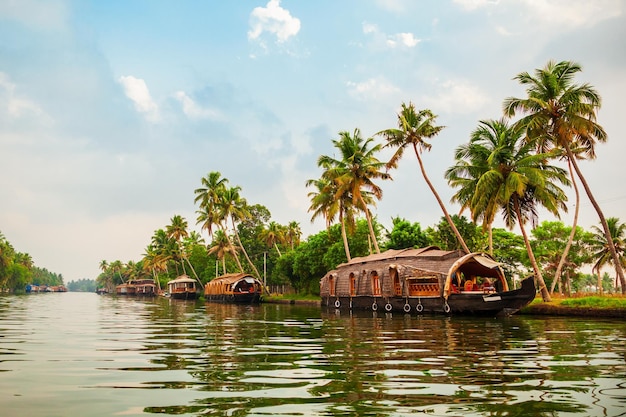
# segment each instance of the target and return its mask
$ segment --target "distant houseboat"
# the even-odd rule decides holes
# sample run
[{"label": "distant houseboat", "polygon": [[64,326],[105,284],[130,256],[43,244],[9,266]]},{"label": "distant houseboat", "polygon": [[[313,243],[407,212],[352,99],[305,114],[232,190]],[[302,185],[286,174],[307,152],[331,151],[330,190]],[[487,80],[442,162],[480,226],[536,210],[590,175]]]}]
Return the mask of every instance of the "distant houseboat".
[{"label": "distant houseboat", "polygon": [[53,286],[43,285],[31,284],[27,284],[26,289],[25,289],[27,293],[51,292],[68,292],[67,288],[63,285]]},{"label": "distant houseboat", "polygon": [[135,280],[130,280],[127,282],[116,286],[116,295],[141,296],[148,297],[156,295],[156,285],[153,279],[137,279]]},{"label": "distant houseboat", "polygon": [[168,291],[170,298],[179,299],[196,299],[198,294],[197,293],[197,288],[195,280],[186,275],[182,275],[171,281],[167,282]]},{"label": "distant houseboat", "polygon": [[323,305],[340,309],[378,310],[390,312],[425,313],[512,315],[533,300],[536,294],[534,278],[523,279],[521,289],[509,290],[501,265],[487,254],[458,251],[445,251],[432,246],[419,249],[391,250],[382,253],[353,259],[328,272],[320,281],[320,292]]},{"label": "distant houseboat", "polygon": [[207,301],[215,301],[235,303],[259,303],[262,290],[262,285],[260,281],[249,274],[240,273],[234,274],[226,274],[212,280],[205,285],[204,296]]}]

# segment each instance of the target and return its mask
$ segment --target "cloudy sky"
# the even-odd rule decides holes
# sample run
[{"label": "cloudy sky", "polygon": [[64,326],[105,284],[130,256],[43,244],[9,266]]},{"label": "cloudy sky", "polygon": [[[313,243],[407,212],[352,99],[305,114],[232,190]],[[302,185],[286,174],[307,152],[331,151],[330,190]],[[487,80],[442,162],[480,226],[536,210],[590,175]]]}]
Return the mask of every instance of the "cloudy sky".
[{"label": "cloudy sky", "polygon": [[[576,81],[592,83],[604,98],[598,120],[608,132],[609,141],[597,147],[598,160],[580,164],[606,214],[626,220],[626,188],[623,184],[626,131],[622,98],[626,96],[625,0],[314,0],[169,1],[129,0],[0,0],[0,230],[18,251],[30,253],[36,265],[64,275],[65,282],[98,276],[100,260],[139,260],[155,230],[166,226],[173,215],[180,214],[196,229],[194,190],[209,171],[220,171],[251,204],[264,204],[278,223],[299,222],[306,236],[322,229],[322,224],[311,224],[305,180],[320,177],[316,162],[319,154],[333,155],[332,141],[340,131],[360,129],[364,138],[396,125],[396,115],[401,103],[411,101],[419,108],[430,108],[446,128],[434,139],[432,151],[425,156],[426,169],[446,202],[452,194],[442,175],[453,162],[453,150],[466,140],[480,119],[500,118],[503,98],[524,95],[524,90],[512,79],[516,74],[544,66],[550,60],[573,60],[584,66]],[[385,194],[375,210],[379,220],[387,227],[395,215],[429,226],[438,222],[442,214],[419,174],[415,157],[408,152],[391,182],[381,184]],[[597,217],[585,197],[580,215],[583,228],[597,223]]]}]

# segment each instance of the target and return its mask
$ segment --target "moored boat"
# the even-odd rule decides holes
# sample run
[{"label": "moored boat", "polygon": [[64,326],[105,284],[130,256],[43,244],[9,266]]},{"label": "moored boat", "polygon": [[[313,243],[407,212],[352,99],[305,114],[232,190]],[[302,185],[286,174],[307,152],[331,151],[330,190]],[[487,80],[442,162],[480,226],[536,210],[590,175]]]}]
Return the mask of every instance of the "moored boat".
[{"label": "moored boat", "polygon": [[464,314],[511,315],[531,302],[537,294],[533,277],[523,280],[519,289],[510,290],[502,268],[491,256],[481,253],[466,253],[462,251],[447,251],[431,246],[418,249],[390,250],[382,253],[353,259],[328,272],[320,281],[320,293],[323,305],[340,309],[378,310],[390,312]]},{"label": "moored boat", "polygon": [[186,275],[181,275],[175,279],[168,282],[167,285],[168,289],[169,297],[175,299],[196,299],[198,294],[197,293],[197,288],[195,280]]},{"label": "moored boat", "polygon": [[259,302],[262,291],[262,285],[260,281],[249,274],[243,273],[224,274],[212,280],[205,285],[204,292],[205,299],[208,301],[217,301],[235,303],[243,303],[250,304]]}]

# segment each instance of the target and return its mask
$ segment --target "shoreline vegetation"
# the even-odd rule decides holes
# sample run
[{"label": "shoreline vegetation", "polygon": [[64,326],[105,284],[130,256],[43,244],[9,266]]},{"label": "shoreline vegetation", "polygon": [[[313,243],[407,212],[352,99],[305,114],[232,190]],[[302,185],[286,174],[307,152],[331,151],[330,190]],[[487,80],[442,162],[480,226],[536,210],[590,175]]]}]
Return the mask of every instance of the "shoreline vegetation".
[{"label": "shoreline vegetation", "polygon": [[[591,295],[585,295],[580,297],[570,298],[561,298],[555,297],[552,301],[548,302],[543,301],[539,296],[529,305],[520,310],[517,314],[522,315],[541,315],[587,317],[626,318],[626,297],[619,295],[609,295],[605,296]],[[262,298],[264,303],[285,304],[310,305],[321,305],[321,298],[314,296],[290,295],[274,295]]]},{"label": "shoreline vegetation", "polygon": [[[168,225],[154,231],[140,260],[102,260],[95,288],[113,292],[117,286],[133,280],[153,279],[158,291],[183,274],[203,285],[227,273],[249,273],[268,286],[289,286],[296,293],[320,297],[320,277],[347,261],[393,249],[436,247],[444,251],[485,252],[499,263],[512,287],[532,273],[543,304],[533,302],[528,311],[551,312],[601,309],[606,312],[614,307],[594,305],[568,305],[558,299],[576,294],[626,294],[623,268],[626,264],[626,224],[616,217],[605,217],[576,161],[595,159],[595,145],[606,142],[608,135],[595,119],[602,99],[591,85],[573,82],[582,67],[573,61],[548,62],[544,68],[518,74],[515,78],[526,90],[527,97],[504,99],[499,119],[484,119],[454,151],[454,164],[445,170],[443,177],[454,191],[450,201],[460,206],[459,214],[450,214],[429,176],[425,157],[443,128],[433,111],[404,102],[396,116],[397,127],[385,129],[371,136],[361,134],[360,129],[339,131],[338,138],[332,139],[333,153],[317,158],[320,177],[307,180],[310,220],[323,219],[327,228],[305,238],[297,221],[281,224],[274,221],[268,207],[248,202],[239,185],[233,185],[218,171],[210,171],[193,192],[199,230],[190,230],[188,220],[175,214]],[[378,181],[393,181],[392,174],[406,153],[415,153],[421,177],[444,215],[439,223],[423,228],[418,219],[392,218],[391,227],[382,225],[374,209],[385,188]],[[36,269],[30,255],[16,251],[0,232],[0,291],[22,292],[28,283],[52,285],[55,278],[63,283],[62,276]],[[579,185],[598,214],[599,224],[586,231],[578,223]],[[576,193],[575,211],[570,227],[560,220],[568,210],[568,187]],[[545,209],[559,220],[539,222],[539,211]],[[388,161],[377,159],[383,148],[394,152]],[[500,216],[506,228],[493,227]]]}]

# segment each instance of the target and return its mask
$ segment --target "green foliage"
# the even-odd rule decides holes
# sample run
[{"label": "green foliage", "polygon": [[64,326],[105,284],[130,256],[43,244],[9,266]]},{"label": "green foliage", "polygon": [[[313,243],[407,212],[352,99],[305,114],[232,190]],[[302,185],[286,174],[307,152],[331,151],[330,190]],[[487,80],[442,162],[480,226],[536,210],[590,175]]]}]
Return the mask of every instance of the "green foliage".
[{"label": "green foliage", "polygon": [[[452,215],[451,219],[471,251],[477,252],[486,250],[487,245],[487,236],[476,224],[471,222],[464,216]],[[442,217],[440,222],[436,226],[436,228],[428,228],[427,231],[433,244],[445,250],[456,250],[462,248],[455,234],[446,219]]]},{"label": "green foliage", "polygon": [[397,217],[392,218],[393,225],[393,229],[387,233],[387,241],[385,245],[385,249],[394,249],[417,248],[429,246],[430,242],[429,236],[422,230],[419,222],[412,223],[403,218]]},{"label": "green foliage", "polygon": [[529,265],[523,238],[519,235],[502,228],[493,228],[492,235],[494,255],[497,261],[501,262],[504,272],[509,279],[518,278],[523,278],[527,273]]},{"label": "green foliage", "polygon": [[96,281],[89,279],[80,279],[76,281],[70,281],[67,286],[68,291],[79,292],[95,292],[97,288]]}]

